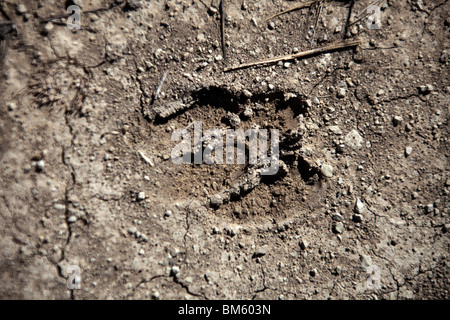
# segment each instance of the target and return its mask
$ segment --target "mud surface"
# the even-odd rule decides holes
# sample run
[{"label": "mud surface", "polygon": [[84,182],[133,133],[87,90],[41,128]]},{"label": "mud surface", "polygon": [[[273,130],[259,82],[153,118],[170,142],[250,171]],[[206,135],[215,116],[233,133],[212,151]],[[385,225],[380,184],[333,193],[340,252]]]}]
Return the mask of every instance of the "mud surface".
[{"label": "mud surface", "polygon": [[[225,1],[225,55],[222,48],[220,11],[209,7],[210,1],[82,0],[81,30],[69,30],[64,19],[46,19],[67,13],[65,8],[74,3],[48,0],[24,3],[26,12],[17,9],[17,1],[5,2],[0,20],[14,22],[16,30],[1,25],[2,53],[0,112],[0,298],[41,299],[450,299],[449,222],[449,54],[449,1],[381,1],[381,29],[367,29],[366,18],[346,28],[372,2],[368,1],[323,1],[321,11],[319,4],[265,21],[271,15],[296,5],[299,1]],[[254,127],[280,130],[280,174],[272,177],[252,176],[252,165],[206,164],[174,164],[171,158],[174,131],[191,126],[201,120],[204,129],[247,129]],[[278,63],[225,72],[224,68],[271,57],[295,53],[352,39],[361,39],[358,47]],[[81,290],[67,289],[67,267],[77,265],[81,273]],[[213,200],[239,185],[239,190],[217,205]],[[155,93],[165,73],[166,77],[155,100]]]}]

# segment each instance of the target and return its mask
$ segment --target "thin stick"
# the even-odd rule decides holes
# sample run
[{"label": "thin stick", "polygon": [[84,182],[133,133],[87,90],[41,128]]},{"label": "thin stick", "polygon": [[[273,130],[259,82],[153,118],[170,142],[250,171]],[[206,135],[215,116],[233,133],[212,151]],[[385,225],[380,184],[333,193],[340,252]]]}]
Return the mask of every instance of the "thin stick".
[{"label": "thin stick", "polygon": [[221,0],[220,5],[221,24],[221,41],[223,54],[223,58],[226,59],[226,55],[225,36],[225,17],[224,4],[225,0]]},{"label": "thin stick", "polygon": [[353,40],[349,41],[344,41],[332,44],[328,46],[323,47],[288,55],[274,57],[257,61],[246,63],[233,67],[224,68],[224,72],[232,71],[253,66],[268,64],[276,62],[296,59],[323,53],[325,53],[347,48],[354,47],[360,45],[360,40]]},{"label": "thin stick", "polygon": [[320,4],[320,6],[318,10],[317,10],[318,12],[315,24],[313,31],[313,33],[311,41],[311,47],[313,46],[314,42],[314,40],[318,23],[319,21],[323,6],[323,0],[322,0]]},{"label": "thin stick", "polygon": [[299,10],[304,8],[309,7],[313,4],[322,0],[313,0],[301,4],[299,5],[286,10],[273,15],[266,19],[266,21],[267,21],[278,16],[294,11]]},{"label": "thin stick", "polygon": [[167,77],[168,71],[164,71],[166,72],[164,73],[159,85],[158,86],[155,93],[153,100],[151,104],[152,107],[153,105],[157,99],[159,95],[161,89],[166,78]]},{"label": "thin stick", "polygon": [[146,163],[148,163],[152,168],[154,165],[154,164],[142,151],[138,151],[138,153]]}]

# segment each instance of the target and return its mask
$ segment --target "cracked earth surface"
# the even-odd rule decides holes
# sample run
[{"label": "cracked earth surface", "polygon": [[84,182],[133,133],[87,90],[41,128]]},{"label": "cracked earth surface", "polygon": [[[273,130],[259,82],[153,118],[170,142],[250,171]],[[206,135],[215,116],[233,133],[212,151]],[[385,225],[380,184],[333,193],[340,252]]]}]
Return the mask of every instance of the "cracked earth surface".
[{"label": "cracked earth surface", "polygon": [[[221,49],[220,14],[200,1],[120,1],[82,0],[83,29],[71,32],[59,18],[49,25],[39,20],[65,13],[65,5],[59,1],[25,3],[29,17],[17,14],[14,0],[5,5],[2,20],[13,19],[17,30],[8,34],[0,84],[0,264],[0,298],[55,299],[448,299],[450,283],[448,194],[450,190],[448,128],[450,84],[448,80],[450,9],[449,1],[386,1],[381,10],[381,30],[367,30],[364,21],[345,29],[349,9],[353,19],[369,2],[325,1],[315,35],[314,46],[323,46],[346,38],[362,40],[360,47],[293,61],[223,73],[223,68],[254,60],[310,49],[314,10],[304,9],[266,21],[267,17],[296,3],[291,1],[226,1],[226,60]],[[285,165],[282,174],[272,179],[262,178],[215,207],[211,200],[247,178],[252,169],[245,165],[178,165],[171,162],[172,132],[201,120],[205,128],[231,129],[228,112],[240,116],[238,127],[247,130],[253,125],[281,131],[280,158]],[[76,264],[81,270],[81,290],[67,289],[67,267]],[[379,268],[380,288],[367,287],[371,265]],[[155,102],[153,95],[165,71],[168,75]],[[168,106],[186,106],[166,114]],[[98,8],[108,9],[94,13],[83,13]],[[252,117],[243,116],[251,108]]]}]

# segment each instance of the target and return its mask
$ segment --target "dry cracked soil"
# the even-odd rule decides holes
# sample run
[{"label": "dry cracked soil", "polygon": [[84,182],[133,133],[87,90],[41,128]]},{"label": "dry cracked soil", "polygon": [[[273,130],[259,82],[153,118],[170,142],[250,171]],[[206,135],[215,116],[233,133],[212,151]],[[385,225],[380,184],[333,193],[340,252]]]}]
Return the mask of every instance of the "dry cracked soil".
[{"label": "dry cracked soil", "polygon": [[[310,6],[269,19],[272,15],[302,3],[298,1],[272,0],[228,0],[222,10],[216,1],[162,0],[105,0],[31,1],[1,0],[0,165],[0,299],[450,299],[449,143],[449,59],[450,3],[446,0],[375,1],[379,13],[364,14],[371,1],[318,0]],[[177,164],[172,161],[173,134],[199,121],[205,129],[279,129],[279,173],[262,177],[254,164]],[[359,46],[321,52],[310,56],[224,72],[226,68],[253,61],[325,47],[358,39]],[[73,21],[65,9],[71,5],[80,6],[80,29],[68,28]],[[374,17],[379,17],[378,29],[367,23]],[[70,290],[67,283],[79,285],[79,289]]]}]

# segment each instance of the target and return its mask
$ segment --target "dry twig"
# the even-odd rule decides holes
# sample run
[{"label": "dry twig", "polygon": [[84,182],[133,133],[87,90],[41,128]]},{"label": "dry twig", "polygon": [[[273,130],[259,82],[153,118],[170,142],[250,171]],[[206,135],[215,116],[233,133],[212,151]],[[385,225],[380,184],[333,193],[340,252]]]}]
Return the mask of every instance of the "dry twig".
[{"label": "dry twig", "polygon": [[225,0],[221,0],[220,5],[221,24],[221,41],[223,54],[223,58],[226,59],[226,55],[225,38],[225,15],[224,4]]},{"label": "dry twig", "polygon": [[278,16],[294,11],[309,7],[313,4],[318,2],[322,0],[311,0],[313,1],[308,1],[299,5],[286,10],[273,15],[266,19],[266,21],[267,21]]},{"label": "dry twig", "polygon": [[314,43],[314,39],[315,37],[316,31],[320,17],[320,16],[322,12],[323,4],[323,0],[322,0],[319,5],[319,8],[317,10],[318,13],[317,14],[316,21],[314,26],[313,33],[311,41],[311,47],[312,47]]},{"label": "dry twig", "polygon": [[151,103],[151,107],[154,104],[158,97],[164,82],[165,82],[168,72],[169,71],[165,71],[157,88],[155,94]]},{"label": "dry twig", "polygon": [[263,65],[277,62],[291,60],[319,54],[353,47],[360,45],[360,40],[353,40],[349,41],[344,41],[336,43],[330,45],[301,52],[294,54],[292,54],[265,59],[238,65],[239,66],[225,68],[224,72],[232,71],[245,68],[259,65]]}]

